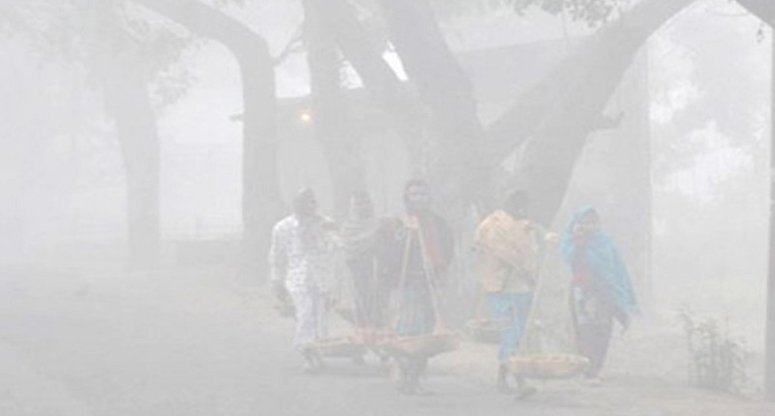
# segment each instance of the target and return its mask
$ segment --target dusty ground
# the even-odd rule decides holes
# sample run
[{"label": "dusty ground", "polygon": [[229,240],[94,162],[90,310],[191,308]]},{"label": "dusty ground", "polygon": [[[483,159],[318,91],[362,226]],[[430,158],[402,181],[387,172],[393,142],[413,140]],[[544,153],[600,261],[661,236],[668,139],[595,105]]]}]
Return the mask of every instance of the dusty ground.
[{"label": "dusty ground", "polygon": [[604,386],[591,389],[574,381],[537,384],[541,392],[529,401],[519,402],[491,392],[494,347],[466,342],[459,351],[434,359],[427,386],[436,394],[426,397],[400,397],[373,364],[357,368],[347,361],[331,362],[328,374],[312,376],[298,374],[299,359],[288,350],[293,322],[278,318],[269,306],[264,289],[250,288],[232,272],[186,273],[169,271],[149,274],[100,271],[15,269],[5,269],[0,284],[0,374],[0,415],[190,416],[289,415],[468,415],[475,414],[660,416],[665,415],[775,415],[775,406],[687,388],[681,334],[652,323],[636,325],[626,336],[617,338]]}]

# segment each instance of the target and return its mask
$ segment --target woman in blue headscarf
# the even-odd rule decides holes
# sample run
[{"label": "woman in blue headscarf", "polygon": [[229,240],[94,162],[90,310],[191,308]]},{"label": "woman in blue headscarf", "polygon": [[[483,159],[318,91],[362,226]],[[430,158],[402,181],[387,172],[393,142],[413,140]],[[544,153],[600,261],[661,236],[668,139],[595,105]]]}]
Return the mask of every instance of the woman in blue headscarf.
[{"label": "woman in blue headscarf", "polygon": [[571,300],[577,346],[580,354],[589,358],[591,364],[585,375],[590,381],[598,382],[598,377],[606,357],[611,336],[614,321],[618,321],[624,330],[628,329],[631,314],[637,310],[637,303],[629,274],[612,239],[601,230],[599,214],[592,206],[585,206],[578,210],[567,227],[562,243],[562,255],[572,270]]}]

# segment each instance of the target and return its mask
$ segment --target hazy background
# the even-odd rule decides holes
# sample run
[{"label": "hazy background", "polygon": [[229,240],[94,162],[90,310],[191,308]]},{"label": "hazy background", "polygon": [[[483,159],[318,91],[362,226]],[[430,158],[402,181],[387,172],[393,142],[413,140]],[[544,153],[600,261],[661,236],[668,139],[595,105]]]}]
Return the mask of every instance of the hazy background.
[{"label": "hazy background", "polygon": [[[417,175],[430,177],[437,186],[442,210],[467,193],[457,192],[456,171],[439,168],[437,148],[455,148],[444,141],[444,105],[427,99],[436,89],[426,78],[414,78],[401,66],[401,46],[390,44],[391,32],[374,1],[356,2],[356,15],[374,40],[373,45],[403,84],[410,102],[419,103],[419,119],[389,113],[380,103],[380,86],[366,84],[344,54],[333,54],[336,93],[320,81],[320,98],[312,89],[308,49],[325,36],[326,24],[306,30],[304,2],[287,0],[223,1],[159,1],[170,16],[146,9],[142,1],[88,1],[1,0],[0,9],[0,167],[0,261],[7,270],[93,271],[161,270],[163,275],[185,270],[226,270],[246,286],[259,287],[266,277],[263,265],[269,225],[286,213],[290,197],[303,185],[318,191],[322,212],[342,220],[342,196],[357,183],[337,188],[336,164],[359,159],[353,170],[374,197],[381,216],[400,213],[403,181]],[[688,307],[698,315],[719,318],[755,352],[763,352],[767,261],[772,30],[739,4],[725,0],[698,0],[691,3],[649,36],[605,98],[602,113],[616,121],[612,127],[567,135],[579,148],[563,146],[563,132],[575,131],[573,122],[558,132],[545,127],[565,118],[556,114],[529,135],[533,144],[552,137],[556,147],[536,150],[524,144],[501,155],[498,184],[489,189],[490,206],[512,188],[528,188],[545,223],[561,232],[575,207],[585,202],[599,206],[606,229],[620,243],[637,282],[646,316],[671,321],[679,308]],[[536,94],[574,97],[573,71],[552,72],[594,35],[645,0],[617,6],[605,22],[598,15],[574,20],[574,9],[549,14],[538,1],[516,14],[513,2],[434,2],[443,38],[473,86],[475,115],[485,130],[510,114],[508,109],[530,102],[530,92],[544,83],[572,85]],[[264,117],[257,130],[246,132],[245,88],[234,50],[198,25],[174,22],[200,15],[185,4],[202,3],[214,13],[234,20],[266,42],[276,91],[256,89],[257,95],[276,97],[275,102],[261,101],[253,110]],[[274,159],[278,165],[268,173],[245,168],[244,140],[262,144],[262,131],[275,133],[252,161]],[[476,210],[453,210],[463,251],[472,221],[488,204]],[[567,193],[553,179],[542,184],[539,173],[556,165],[569,166]],[[585,69],[617,77],[614,65],[590,52]],[[562,106],[571,114],[589,117],[557,97],[555,106],[536,103],[539,112]],[[468,290],[472,276],[458,275],[460,290]],[[130,170],[141,179],[128,181],[127,159],[136,161]],[[253,44],[237,54],[243,57],[261,49]],[[138,79],[143,90],[133,96],[131,79]],[[522,168],[538,164],[536,173],[520,174]],[[264,178],[245,185],[245,174]],[[316,65],[326,66],[325,46]],[[563,197],[559,205],[541,193]],[[556,159],[540,157],[554,152],[566,154]],[[127,197],[139,194],[139,206]],[[611,43],[627,45],[623,37]]]}]

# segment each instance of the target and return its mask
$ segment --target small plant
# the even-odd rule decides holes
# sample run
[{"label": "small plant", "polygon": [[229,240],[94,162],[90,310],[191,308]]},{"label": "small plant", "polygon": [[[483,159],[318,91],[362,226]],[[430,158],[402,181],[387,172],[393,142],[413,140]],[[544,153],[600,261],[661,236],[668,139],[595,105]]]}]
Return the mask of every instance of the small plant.
[{"label": "small plant", "polygon": [[726,325],[723,329],[716,319],[696,319],[688,309],[684,309],[679,312],[679,317],[683,323],[686,336],[689,356],[689,378],[697,387],[720,391],[742,394],[745,386],[749,380],[746,364],[748,354],[743,340],[732,338]]}]

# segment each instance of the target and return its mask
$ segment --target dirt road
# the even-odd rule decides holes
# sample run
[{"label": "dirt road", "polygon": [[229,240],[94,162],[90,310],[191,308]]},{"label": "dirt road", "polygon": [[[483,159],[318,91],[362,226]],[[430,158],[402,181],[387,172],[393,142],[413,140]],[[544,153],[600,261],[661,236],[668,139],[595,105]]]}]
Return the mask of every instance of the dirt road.
[{"label": "dirt road", "polygon": [[[180,273],[122,274],[107,272],[5,270],[0,285],[0,373],[0,414],[12,416],[44,415],[69,416],[157,416],[328,415],[334,416],[421,415],[602,415],[655,416],[685,413],[648,405],[661,398],[627,398],[639,378],[624,378],[617,388],[602,394],[573,385],[547,388],[533,400],[521,403],[494,393],[481,378],[466,376],[466,365],[473,369],[477,361],[448,357],[438,360],[427,384],[434,394],[426,397],[399,396],[374,364],[359,368],[348,362],[331,362],[328,373],[314,376],[298,374],[298,357],[288,350],[293,322],[279,319],[266,307],[262,290],[247,290],[231,275]],[[772,409],[745,404],[752,414],[772,415]],[[671,400],[685,398],[685,394],[677,393]],[[621,400],[604,400],[613,394]]]}]

